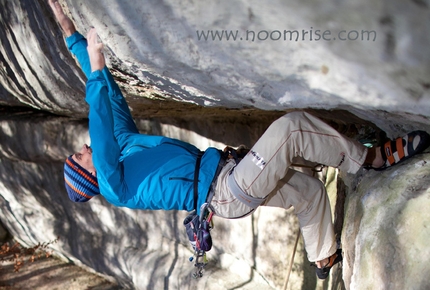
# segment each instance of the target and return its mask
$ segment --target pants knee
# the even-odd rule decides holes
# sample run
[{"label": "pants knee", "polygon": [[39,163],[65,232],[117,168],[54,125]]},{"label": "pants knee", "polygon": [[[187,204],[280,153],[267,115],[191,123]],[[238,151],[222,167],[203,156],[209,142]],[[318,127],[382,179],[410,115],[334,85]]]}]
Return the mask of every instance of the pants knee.
[{"label": "pants knee", "polygon": [[308,181],[309,182],[305,192],[303,194],[304,203],[306,203],[306,206],[301,207],[301,211],[295,213],[299,214],[310,215],[319,211],[323,208],[327,206],[327,199],[326,190],[324,184],[318,179],[313,179]]}]

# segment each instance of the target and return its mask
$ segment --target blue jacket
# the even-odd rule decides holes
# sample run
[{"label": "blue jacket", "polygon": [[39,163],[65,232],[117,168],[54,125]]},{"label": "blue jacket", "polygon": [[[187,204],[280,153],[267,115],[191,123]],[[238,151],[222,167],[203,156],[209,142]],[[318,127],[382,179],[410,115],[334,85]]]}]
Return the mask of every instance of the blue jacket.
[{"label": "blue jacket", "polygon": [[[86,39],[77,32],[66,39],[67,47],[77,58],[88,79],[86,87],[86,101],[89,105],[89,131],[93,153],[93,162],[97,171],[97,175],[100,191],[107,201],[117,206],[121,206],[137,209],[159,209],[170,210],[174,209],[190,211],[194,209],[194,175],[197,157],[200,150],[191,144],[178,140],[161,136],[155,136],[140,134],[132,118],[127,104],[119,88],[106,67],[101,71],[91,72]],[[217,169],[221,156],[220,151],[214,148],[208,148],[202,156],[198,182],[198,211],[201,204],[204,203]]]}]

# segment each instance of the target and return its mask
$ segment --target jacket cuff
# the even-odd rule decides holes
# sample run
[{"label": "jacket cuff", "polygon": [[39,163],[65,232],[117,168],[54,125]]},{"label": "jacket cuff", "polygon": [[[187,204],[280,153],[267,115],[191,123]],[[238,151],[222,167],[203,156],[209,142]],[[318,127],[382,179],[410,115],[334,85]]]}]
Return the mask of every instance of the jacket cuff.
[{"label": "jacket cuff", "polygon": [[88,80],[103,79],[104,81],[104,76],[101,70],[97,70],[93,72],[92,71],[88,78]]},{"label": "jacket cuff", "polygon": [[69,50],[71,50],[72,46],[76,43],[85,38],[83,35],[76,31],[70,36],[65,38],[66,44]]}]

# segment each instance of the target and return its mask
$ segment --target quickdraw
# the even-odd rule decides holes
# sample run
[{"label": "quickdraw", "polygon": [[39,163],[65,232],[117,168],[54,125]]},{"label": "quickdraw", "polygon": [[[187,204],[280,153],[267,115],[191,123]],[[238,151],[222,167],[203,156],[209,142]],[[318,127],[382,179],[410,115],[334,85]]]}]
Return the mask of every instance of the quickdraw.
[{"label": "quickdraw", "polygon": [[204,267],[207,265],[208,261],[206,256],[206,252],[202,250],[198,250],[200,251],[195,251],[195,252],[194,256],[190,257],[190,261],[191,263],[194,259],[195,257],[195,261],[194,266],[196,267],[196,271],[192,274],[192,276],[194,279],[201,278],[203,275],[204,271]]}]

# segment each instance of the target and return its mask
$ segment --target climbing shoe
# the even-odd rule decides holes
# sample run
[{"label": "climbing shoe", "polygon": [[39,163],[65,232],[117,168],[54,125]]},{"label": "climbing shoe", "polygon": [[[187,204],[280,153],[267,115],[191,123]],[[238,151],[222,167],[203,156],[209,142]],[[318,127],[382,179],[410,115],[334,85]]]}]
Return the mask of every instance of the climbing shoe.
[{"label": "climbing shoe", "polygon": [[426,132],[417,130],[419,131],[414,131],[402,137],[392,140],[387,141],[381,148],[381,154],[384,161],[384,165],[378,168],[366,167],[368,169],[373,169],[378,171],[386,169],[403,161],[417,154],[422,152],[430,146],[430,135]]},{"label": "climbing shoe", "polygon": [[326,279],[328,276],[332,267],[336,264],[342,261],[342,250],[340,249],[338,249],[333,255],[329,257],[329,260],[327,264],[321,268],[318,268],[315,263],[310,264],[313,266],[315,266],[316,275],[317,275],[319,279]]}]

